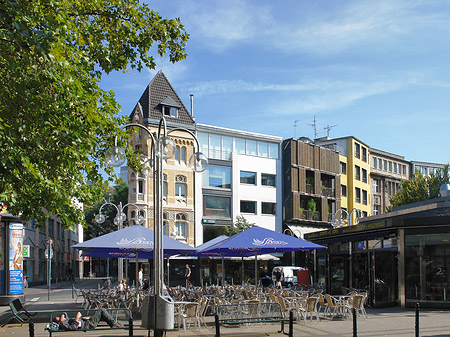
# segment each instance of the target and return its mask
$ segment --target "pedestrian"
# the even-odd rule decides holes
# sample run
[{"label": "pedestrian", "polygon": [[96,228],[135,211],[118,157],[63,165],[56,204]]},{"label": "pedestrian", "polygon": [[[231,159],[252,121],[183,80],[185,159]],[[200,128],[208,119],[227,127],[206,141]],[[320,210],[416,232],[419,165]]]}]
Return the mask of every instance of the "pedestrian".
[{"label": "pedestrian", "polygon": [[267,266],[264,266],[264,269],[261,271],[260,276],[261,282],[263,287],[265,288],[269,287],[271,282],[271,278],[269,274]]},{"label": "pedestrian", "polygon": [[143,284],[143,268],[140,268],[139,270],[138,277],[139,287],[142,288]]},{"label": "pedestrian", "polygon": [[122,292],[126,290],[127,288],[126,280],[124,279],[122,279],[118,286],[118,290]]},{"label": "pedestrian", "polygon": [[276,288],[282,289],[282,282],[284,278],[284,276],[282,272],[281,268],[276,268],[275,272],[274,273],[276,284]]},{"label": "pedestrian", "polygon": [[191,271],[191,267],[190,269],[189,264],[186,264],[185,274],[186,284],[186,288],[193,285],[192,284],[190,281]]}]

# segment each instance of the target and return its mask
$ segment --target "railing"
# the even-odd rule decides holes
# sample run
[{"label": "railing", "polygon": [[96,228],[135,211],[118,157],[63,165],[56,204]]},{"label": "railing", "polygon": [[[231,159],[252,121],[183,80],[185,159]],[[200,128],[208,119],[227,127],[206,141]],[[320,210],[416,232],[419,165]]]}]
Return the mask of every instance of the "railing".
[{"label": "railing", "polygon": [[318,221],[320,220],[320,213],[318,211],[312,212],[314,211],[304,210],[303,212],[303,216],[302,218],[304,219]]},{"label": "railing", "polygon": [[332,188],[323,186],[321,187],[322,191],[322,195],[325,196],[329,197],[333,197],[335,196],[335,192],[334,188]]},{"label": "railing", "polygon": [[309,184],[306,184],[306,193],[308,193],[313,194],[314,192],[314,190],[313,185]]}]

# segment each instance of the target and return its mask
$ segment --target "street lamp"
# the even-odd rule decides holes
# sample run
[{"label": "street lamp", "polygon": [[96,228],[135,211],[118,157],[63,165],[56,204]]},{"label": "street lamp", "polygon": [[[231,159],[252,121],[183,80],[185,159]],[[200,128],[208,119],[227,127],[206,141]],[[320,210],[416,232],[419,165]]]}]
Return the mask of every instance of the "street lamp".
[{"label": "street lamp", "polygon": [[[110,202],[106,202],[102,204],[97,215],[95,217],[95,221],[99,224],[105,223],[106,217],[102,212],[102,208],[106,206],[113,206],[116,210],[116,215],[114,219],[114,224],[118,226],[118,230],[123,229],[123,223],[127,217],[123,211],[126,207],[131,206],[135,206],[138,210],[138,214],[136,222],[137,224],[142,225],[146,219],[139,213],[140,208],[135,204],[131,203],[127,203],[124,207],[120,201],[118,206]],[[120,283],[123,278],[123,258],[118,258],[118,280]],[[136,268],[138,267],[136,264]],[[109,270],[109,263],[108,268]]]},{"label": "street lamp", "polygon": [[[289,231],[291,234],[288,235],[296,237],[298,238],[301,238],[301,234],[300,231],[296,230],[292,230],[292,229],[288,227],[289,228],[284,229],[283,234],[286,234],[286,231]],[[295,266],[295,253],[293,250],[291,253],[292,266]],[[294,233],[297,232],[298,234],[298,235]]]},{"label": "street lamp", "polygon": [[[208,164],[208,159],[203,153],[199,152],[200,146],[198,139],[193,132],[183,128],[176,128],[167,132],[166,121],[164,117],[159,120],[159,125],[157,133],[152,132],[146,127],[137,123],[129,123],[122,127],[122,129],[133,127],[137,127],[147,132],[151,139],[150,156],[150,160],[147,161],[149,165],[149,170],[153,171],[154,235],[154,298],[153,305],[154,319],[153,324],[154,332],[154,336],[162,337],[164,329],[170,329],[164,321],[164,312],[160,311],[157,303],[164,307],[166,301],[163,297],[163,243],[162,239],[163,235],[163,216],[162,195],[163,189],[162,185],[163,181],[163,160],[169,159],[174,156],[176,148],[175,143],[169,135],[174,132],[182,132],[190,134],[195,141],[197,152],[195,150],[188,163],[191,169],[196,172],[201,172],[205,170]],[[125,162],[126,158],[124,150],[117,146],[117,135],[114,146],[107,150],[105,155],[105,159],[108,164],[114,167],[121,167]],[[173,326],[173,311],[166,314],[172,317],[166,317],[167,321],[171,321]]]},{"label": "street lamp", "polygon": [[[344,209],[341,208],[336,211],[333,217],[332,224],[335,227],[341,227],[343,224],[342,217],[342,213],[345,213],[347,216],[349,226],[353,225],[352,224],[352,221],[353,213],[356,212],[356,216],[355,220],[354,225],[358,224],[358,222],[360,215],[361,211],[357,208],[353,208],[351,212],[349,213]],[[337,218],[337,216],[340,211],[341,213],[339,218]]]}]

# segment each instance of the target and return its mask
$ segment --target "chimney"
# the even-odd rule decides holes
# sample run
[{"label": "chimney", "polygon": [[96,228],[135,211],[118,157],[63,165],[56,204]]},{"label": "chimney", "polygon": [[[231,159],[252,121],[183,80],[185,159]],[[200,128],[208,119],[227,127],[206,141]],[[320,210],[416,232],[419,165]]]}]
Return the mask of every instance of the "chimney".
[{"label": "chimney", "polygon": [[192,118],[195,119],[194,116],[193,104],[194,104],[193,100],[193,96],[195,95],[191,94],[190,95],[190,110]]}]

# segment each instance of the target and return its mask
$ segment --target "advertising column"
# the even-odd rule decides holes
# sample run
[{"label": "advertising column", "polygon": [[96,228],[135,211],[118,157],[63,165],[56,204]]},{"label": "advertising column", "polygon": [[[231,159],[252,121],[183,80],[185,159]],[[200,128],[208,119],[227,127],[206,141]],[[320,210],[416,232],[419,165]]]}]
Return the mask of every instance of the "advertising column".
[{"label": "advertising column", "polygon": [[9,228],[9,284],[9,294],[23,294],[23,242],[24,233],[23,224],[19,223],[10,223]]}]

